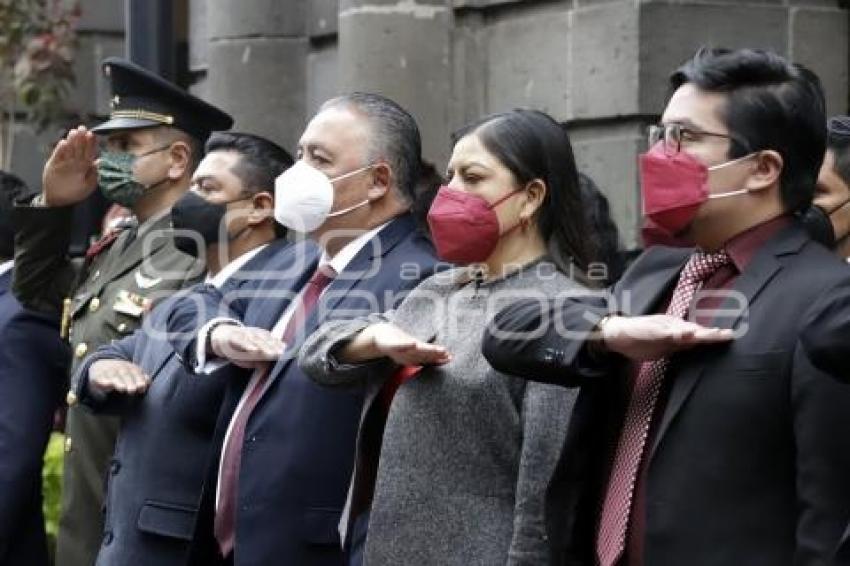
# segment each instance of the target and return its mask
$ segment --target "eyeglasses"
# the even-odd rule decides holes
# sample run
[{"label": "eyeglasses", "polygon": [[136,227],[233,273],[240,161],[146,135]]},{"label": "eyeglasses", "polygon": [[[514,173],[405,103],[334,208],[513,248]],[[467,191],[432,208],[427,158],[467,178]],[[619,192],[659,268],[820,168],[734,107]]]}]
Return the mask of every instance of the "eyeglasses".
[{"label": "eyeglasses", "polygon": [[663,141],[665,152],[669,155],[674,155],[679,153],[683,142],[686,143],[696,142],[705,136],[725,138],[735,141],[746,148],[750,147],[748,143],[737,136],[730,134],[724,134],[696,129],[687,127],[677,123],[667,123],[669,124],[650,125],[648,128],[648,139],[649,147],[655,146],[658,142]]}]

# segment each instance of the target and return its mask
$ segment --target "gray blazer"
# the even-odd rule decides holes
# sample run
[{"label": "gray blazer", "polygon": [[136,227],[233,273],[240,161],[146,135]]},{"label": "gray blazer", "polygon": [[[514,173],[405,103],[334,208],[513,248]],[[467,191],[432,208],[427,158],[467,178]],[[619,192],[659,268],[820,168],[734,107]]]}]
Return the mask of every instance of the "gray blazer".
[{"label": "gray blazer", "polygon": [[454,359],[446,366],[425,368],[412,380],[401,385],[393,400],[385,427],[366,544],[366,564],[515,565],[546,565],[549,555],[543,508],[545,491],[562,449],[576,392],[519,380],[493,370],[480,353],[483,329],[495,312],[520,297],[549,297],[578,288],[549,262],[539,261],[503,278],[485,282],[471,280],[465,268],[437,274],[416,287],[396,311],[353,321],[333,321],[320,328],[302,347],[300,362],[307,375],[328,386],[366,386],[365,416],[375,402],[386,380],[397,369],[386,359],[359,365],[337,364],[332,353],[370,323],[389,321],[422,340],[432,340],[448,347]]}]

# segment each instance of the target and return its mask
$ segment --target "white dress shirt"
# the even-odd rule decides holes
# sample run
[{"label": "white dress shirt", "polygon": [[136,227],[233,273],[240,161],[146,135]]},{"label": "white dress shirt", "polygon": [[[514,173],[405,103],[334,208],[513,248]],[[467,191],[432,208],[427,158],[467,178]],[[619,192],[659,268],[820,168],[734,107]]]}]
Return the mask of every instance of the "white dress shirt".
[{"label": "white dress shirt", "polygon": [[7,261],[0,263],[0,277],[1,277],[11,270],[14,266],[14,260],[7,260]]},{"label": "white dress shirt", "polygon": [[246,252],[234,259],[221,268],[221,270],[215,275],[208,274],[204,282],[220,289],[233,275],[265,248],[269,245],[267,243]]}]

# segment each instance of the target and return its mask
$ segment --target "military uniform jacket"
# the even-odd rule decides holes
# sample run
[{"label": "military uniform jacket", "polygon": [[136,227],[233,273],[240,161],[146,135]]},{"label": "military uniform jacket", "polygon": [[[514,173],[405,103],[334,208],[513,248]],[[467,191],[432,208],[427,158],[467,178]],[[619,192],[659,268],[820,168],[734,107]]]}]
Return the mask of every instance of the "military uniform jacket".
[{"label": "military uniform jacket", "polygon": [[[137,229],[127,229],[107,248],[82,265],[74,265],[67,255],[72,215],[72,207],[17,207],[16,212],[16,267],[13,285],[13,293],[24,306],[34,310],[54,314],[62,309],[66,298],[71,298],[66,310],[67,332],[73,357],[70,375],[74,375],[84,358],[100,346],[129,335],[140,326],[145,315],[156,303],[179,289],[199,281],[203,275],[203,267],[198,260],[180,252],[174,246],[168,213],[152,218]],[[63,491],[62,513],[57,552],[59,566],[91,566],[103,539],[104,478],[113,450],[118,427],[114,418],[96,417],[71,408],[66,426],[66,452]],[[75,396],[69,395],[69,404],[75,404]]]},{"label": "military uniform jacket", "polygon": [[198,260],[180,252],[174,246],[168,213],[150,220],[139,228],[136,235],[133,230],[126,230],[108,247],[86,264],[78,267],[67,258],[72,212],[71,207],[18,207],[16,211],[16,267],[13,288],[14,294],[25,307],[42,312],[53,313],[62,310],[65,298],[71,298],[68,335],[74,358],[71,376],[83,357],[99,346],[128,335],[140,326],[144,314],[149,311],[152,305],[177,290],[200,281],[204,274],[204,267]]}]

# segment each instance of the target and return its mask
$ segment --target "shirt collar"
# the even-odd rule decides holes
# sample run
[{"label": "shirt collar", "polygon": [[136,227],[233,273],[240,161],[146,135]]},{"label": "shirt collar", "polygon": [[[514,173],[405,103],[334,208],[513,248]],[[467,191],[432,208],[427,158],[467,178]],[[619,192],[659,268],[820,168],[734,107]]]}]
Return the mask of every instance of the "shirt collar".
[{"label": "shirt collar", "polygon": [[10,271],[14,266],[14,260],[7,260],[7,261],[0,263],[0,277],[1,277]]},{"label": "shirt collar", "polygon": [[163,220],[165,216],[170,214],[170,209],[166,208],[166,209],[161,211],[154,214],[142,223],[138,224],[137,234],[140,236],[145,234],[146,232],[150,230],[158,223]]},{"label": "shirt collar", "polygon": [[227,280],[229,279],[249,261],[265,248],[269,244],[265,244],[244,253],[227,264],[214,276],[207,275],[206,283],[218,288],[222,287]]},{"label": "shirt collar", "polygon": [[769,240],[790,223],[790,218],[785,214],[752,227],[736,235],[726,243],[725,248],[738,272],[743,272],[758,250]]},{"label": "shirt collar", "polygon": [[320,267],[330,266],[336,274],[341,274],[354,258],[376,234],[382,230],[390,222],[387,222],[377,227],[362,234],[344,246],[335,256],[331,257],[324,250],[319,263]]}]

